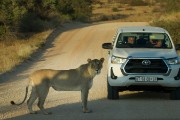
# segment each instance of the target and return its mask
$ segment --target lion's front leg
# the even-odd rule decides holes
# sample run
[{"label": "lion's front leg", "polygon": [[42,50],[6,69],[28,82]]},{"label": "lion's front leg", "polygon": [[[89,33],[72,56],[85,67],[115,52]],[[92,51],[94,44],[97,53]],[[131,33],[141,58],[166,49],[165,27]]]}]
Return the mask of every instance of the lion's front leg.
[{"label": "lion's front leg", "polygon": [[89,113],[93,111],[89,110],[88,110],[87,106],[88,98],[89,89],[87,88],[83,89],[81,91],[81,97],[83,110],[84,113]]}]

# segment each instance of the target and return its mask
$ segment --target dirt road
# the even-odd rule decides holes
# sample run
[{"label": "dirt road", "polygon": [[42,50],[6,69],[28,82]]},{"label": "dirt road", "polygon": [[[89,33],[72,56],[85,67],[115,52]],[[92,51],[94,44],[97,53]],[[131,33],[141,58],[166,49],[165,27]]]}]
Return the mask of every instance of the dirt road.
[{"label": "dirt road", "polygon": [[[123,92],[120,97],[120,100],[111,101],[106,99],[107,93],[106,83],[107,65],[107,50],[103,50],[100,45],[105,42],[111,41],[115,32],[118,27],[123,26],[139,26],[146,25],[146,23],[121,22],[117,23],[114,23],[85,24],[76,23],[72,24],[68,24],[61,27],[56,31],[49,36],[47,44],[44,49],[35,54],[30,60],[25,62],[11,73],[5,74],[0,77],[0,119],[27,120],[49,120],[47,119],[56,120],[78,120],[83,119],[87,120],[98,119],[104,120],[102,119],[136,120],[148,119],[149,120],[171,120],[180,119],[180,115],[178,111],[180,111],[180,101],[175,101],[169,100],[168,95],[164,93],[140,92]],[[25,87],[27,83],[27,76],[32,72],[36,70],[44,68],[57,69],[66,69],[77,68],[82,64],[86,63],[88,58],[98,58],[104,57],[105,59],[104,67],[100,75],[95,77],[94,81],[93,86],[90,91],[88,107],[93,110],[93,113],[87,114],[83,114],[81,108],[80,92],[58,92],[51,89],[48,95],[47,99],[45,103],[45,107],[54,114],[50,115],[43,115],[39,110],[35,104],[33,109],[38,110],[39,114],[33,115],[29,114],[25,103],[21,106],[13,106],[9,104],[11,100],[17,101],[21,101],[24,97]]]}]

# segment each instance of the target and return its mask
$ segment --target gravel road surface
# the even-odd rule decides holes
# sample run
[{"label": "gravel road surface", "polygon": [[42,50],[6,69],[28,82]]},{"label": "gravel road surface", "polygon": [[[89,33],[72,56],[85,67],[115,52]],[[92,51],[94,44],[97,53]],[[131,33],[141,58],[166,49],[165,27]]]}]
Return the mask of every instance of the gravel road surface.
[{"label": "gravel road surface", "polygon": [[[106,78],[107,72],[107,55],[108,51],[101,48],[102,43],[107,42],[111,42],[117,28],[123,26],[138,26],[147,25],[147,23],[139,22],[112,22],[108,23],[84,24],[80,23],[66,24],[60,27],[56,30],[49,36],[47,40],[47,44],[44,48],[33,55],[30,59],[26,61],[11,72],[0,76],[0,119],[25,120],[82,120],[80,119],[88,120],[99,119],[103,120],[106,119],[111,120],[115,119],[120,120],[180,120],[180,101],[169,100],[169,94],[164,93],[144,92],[126,92],[120,93],[121,95],[119,100],[106,100],[107,92]],[[27,83],[27,78],[29,74],[36,70],[44,68],[49,69],[62,69],[60,70],[76,68],[82,64],[87,63],[87,59],[102,58],[100,57],[105,57],[105,63],[100,75],[96,76],[94,80],[93,86],[90,91],[89,96],[89,100],[88,104],[89,108],[94,112],[87,114],[82,113],[80,96],[80,92],[69,91],[67,92],[63,91],[59,92],[52,89],[51,88],[45,103],[45,108],[53,113],[52,115],[44,115],[41,113],[36,105],[37,101],[35,103],[33,107],[39,114],[29,114],[26,103],[20,106],[13,106],[9,104],[11,100],[17,101],[22,101],[25,93],[25,87]]]}]

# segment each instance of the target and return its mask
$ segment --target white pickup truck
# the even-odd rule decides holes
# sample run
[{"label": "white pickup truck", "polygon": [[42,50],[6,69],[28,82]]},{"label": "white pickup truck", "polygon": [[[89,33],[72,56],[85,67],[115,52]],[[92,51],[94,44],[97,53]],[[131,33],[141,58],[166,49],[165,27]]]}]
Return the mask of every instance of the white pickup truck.
[{"label": "white pickup truck", "polygon": [[170,98],[176,100],[180,100],[180,58],[178,57],[177,50],[179,50],[179,44],[177,44],[177,48],[174,44],[169,34],[165,29],[157,27],[143,26],[139,26],[137,27],[123,27],[118,29],[115,35],[112,43],[103,43],[102,47],[105,49],[109,49],[108,66],[107,84],[108,90],[108,96],[107,94],[108,99],[119,99],[119,92],[127,90],[134,91],[162,91],[170,93]]}]

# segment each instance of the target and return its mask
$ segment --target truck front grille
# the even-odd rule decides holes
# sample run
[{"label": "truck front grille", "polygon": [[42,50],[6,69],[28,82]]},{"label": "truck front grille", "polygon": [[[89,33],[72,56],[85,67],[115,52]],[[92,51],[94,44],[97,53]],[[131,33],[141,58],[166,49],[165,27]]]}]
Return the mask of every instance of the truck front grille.
[{"label": "truck front grille", "polygon": [[[168,68],[165,62],[163,61],[165,60],[159,59],[129,59],[129,60],[125,66],[124,69],[125,73],[150,73],[157,74],[161,73],[159,74],[164,74],[168,72]],[[150,62],[150,64],[146,65],[145,66],[142,62],[145,60],[151,61]]]}]

